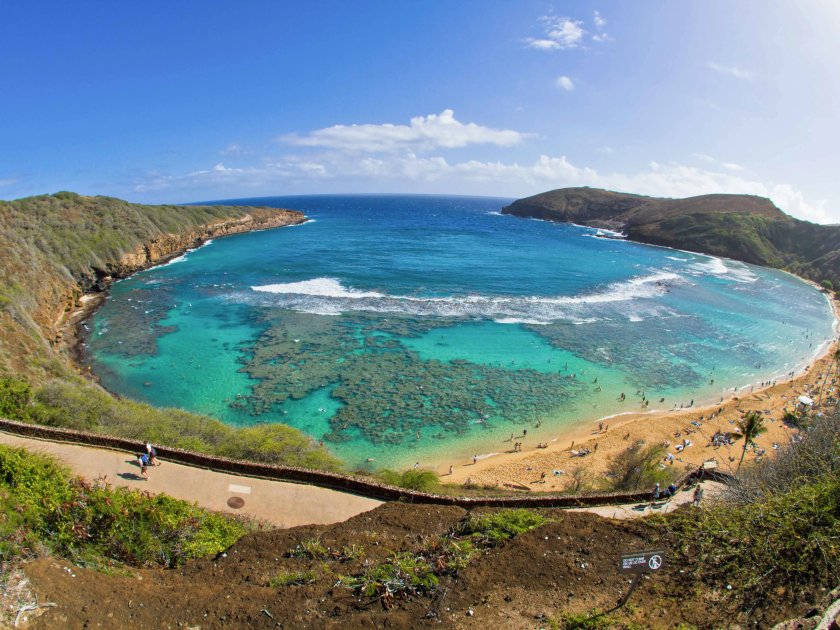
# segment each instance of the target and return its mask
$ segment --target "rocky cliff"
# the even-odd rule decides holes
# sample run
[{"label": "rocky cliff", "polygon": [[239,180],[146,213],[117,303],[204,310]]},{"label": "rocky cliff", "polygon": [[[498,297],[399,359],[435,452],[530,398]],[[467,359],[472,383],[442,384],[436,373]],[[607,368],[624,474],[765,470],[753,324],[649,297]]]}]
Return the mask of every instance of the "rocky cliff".
[{"label": "rocky cliff", "polygon": [[730,258],[760,265],[785,269],[816,281],[829,280],[835,287],[840,287],[840,225],[819,225],[796,219],[785,214],[768,199],[749,195],[714,194],[681,199],[656,198],[589,188],[567,188],[547,192],[519,200],[503,209],[503,213],[521,217],[582,224],[622,231],[632,240]]}]

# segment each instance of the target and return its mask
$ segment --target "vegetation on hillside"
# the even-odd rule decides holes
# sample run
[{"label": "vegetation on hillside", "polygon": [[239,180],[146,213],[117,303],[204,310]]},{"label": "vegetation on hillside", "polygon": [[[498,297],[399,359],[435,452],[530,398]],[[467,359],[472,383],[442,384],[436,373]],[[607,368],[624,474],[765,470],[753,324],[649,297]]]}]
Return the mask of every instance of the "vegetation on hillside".
[{"label": "vegetation on hillside", "polygon": [[722,256],[755,264],[784,269],[819,282],[827,281],[829,289],[840,285],[840,225],[819,225],[796,219],[785,214],[765,198],[748,195],[706,195],[682,199],[667,199],[641,196],[589,188],[567,188],[550,191],[517,201],[504,209],[503,213],[566,222],[575,222],[623,230],[632,240]]},{"label": "vegetation on hillside", "polygon": [[72,477],[52,459],[20,449],[0,445],[0,564],[33,554],[53,553],[69,559],[78,564],[106,568],[120,565],[172,567],[179,566],[187,560],[222,552],[248,531],[244,523],[161,494],[153,496],[139,490],[109,487],[103,480],[91,482]]},{"label": "vegetation on hillside", "polygon": [[25,381],[11,377],[2,377],[0,381],[0,408],[3,418],[93,432],[139,440],[149,440],[153,443],[237,459],[327,470],[339,470],[341,464],[330,452],[296,429],[283,424],[266,424],[243,428],[235,428],[211,418],[190,413],[177,409],[163,409],[130,400],[114,398],[101,389],[79,378],[51,380],[33,390]]},{"label": "vegetation on hillside", "polygon": [[659,519],[656,525],[683,560],[696,566],[703,582],[712,587],[725,589],[745,610],[768,600],[774,593],[796,598],[820,588],[835,588],[840,564],[840,410],[817,419],[802,433],[803,441],[788,445],[774,457],[743,472],[719,502],[702,511],[680,511]]}]

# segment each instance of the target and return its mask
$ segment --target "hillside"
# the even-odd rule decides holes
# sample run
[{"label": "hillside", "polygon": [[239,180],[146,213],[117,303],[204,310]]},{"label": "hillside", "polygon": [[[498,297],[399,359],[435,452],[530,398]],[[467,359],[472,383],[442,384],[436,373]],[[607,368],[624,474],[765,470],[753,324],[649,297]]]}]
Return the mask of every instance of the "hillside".
[{"label": "hillside", "polygon": [[554,190],[516,201],[503,209],[503,213],[521,217],[582,224],[623,231],[631,240],[731,258],[759,265],[784,269],[819,282],[828,280],[836,287],[840,287],[840,226],[818,225],[790,217],[777,208],[769,199],[747,195],[714,194],[681,199],[668,199],[634,195],[584,187]]},{"label": "hillside", "polygon": [[[80,377],[71,359],[73,327],[68,325],[69,315],[77,311],[86,292],[103,295],[110,282],[165,260],[215,237],[300,223],[306,219],[301,212],[271,208],[216,206],[159,206],[134,204],[108,197],[89,197],[63,192],[0,203],[0,412],[0,416],[15,420],[103,433],[250,460],[327,469],[339,468],[339,461],[305,435],[287,425],[277,424],[237,429],[210,418],[175,409],[160,409],[135,401],[113,397],[87,379]],[[97,304],[88,300],[86,307]]]},{"label": "hillside", "polygon": [[0,202],[0,325],[0,374],[23,374],[38,381],[67,372],[67,363],[61,353],[61,328],[66,314],[79,305],[79,299],[85,291],[105,288],[110,280],[123,277],[200,244],[209,238],[256,229],[299,223],[305,219],[301,213],[285,210],[219,206],[155,206],[134,204],[110,197],[86,197],[67,192]]}]

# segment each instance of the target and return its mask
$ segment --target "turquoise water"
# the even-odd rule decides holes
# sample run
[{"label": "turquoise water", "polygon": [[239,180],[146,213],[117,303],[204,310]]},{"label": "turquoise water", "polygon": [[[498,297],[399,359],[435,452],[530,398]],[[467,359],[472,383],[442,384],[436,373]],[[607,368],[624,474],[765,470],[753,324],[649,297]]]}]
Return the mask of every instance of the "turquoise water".
[{"label": "turquoise water", "polygon": [[562,427],[618,413],[712,401],[738,388],[776,377],[805,365],[832,333],[832,315],[823,294],[788,274],[727,260],[597,237],[594,229],[500,216],[505,199],[425,196],[310,196],[230,201],[300,209],[313,220],[304,225],[219,239],[173,262],[116,283],[107,302],[90,323],[89,349],[93,368],[110,390],[155,404],[209,414],[233,425],[285,422],[322,441],[351,467],[437,465],[510,448],[509,437],[527,429],[529,441],[550,441]]}]

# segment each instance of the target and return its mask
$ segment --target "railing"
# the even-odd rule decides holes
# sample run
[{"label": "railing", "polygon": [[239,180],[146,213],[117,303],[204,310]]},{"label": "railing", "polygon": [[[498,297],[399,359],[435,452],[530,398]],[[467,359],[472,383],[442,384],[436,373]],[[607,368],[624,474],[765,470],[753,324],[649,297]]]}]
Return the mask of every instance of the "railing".
[{"label": "railing", "polygon": [[[468,509],[475,507],[574,507],[623,504],[648,501],[652,495],[650,491],[637,492],[591,493],[572,495],[554,495],[548,494],[513,496],[488,496],[470,497],[441,495],[401,488],[356,476],[297,467],[237,460],[175,448],[155,445],[159,458],[185,465],[241,475],[317,486],[379,500],[456,506]],[[28,437],[138,453],[144,451],[144,443],[140,441],[94,433],[0,419],[0,431]],[[675,483],[678,488],[702,476],[722,481],[731,479],[725,473],[705,471],[698,469],[684,473]]]}]

